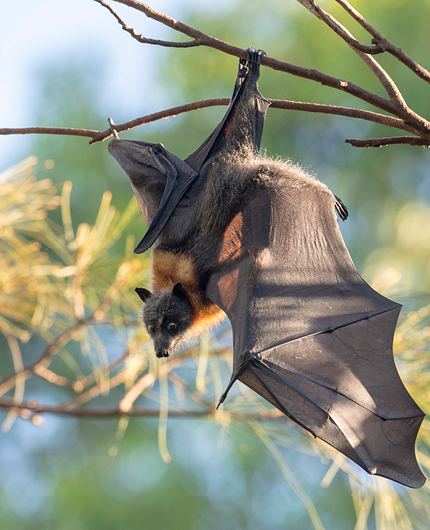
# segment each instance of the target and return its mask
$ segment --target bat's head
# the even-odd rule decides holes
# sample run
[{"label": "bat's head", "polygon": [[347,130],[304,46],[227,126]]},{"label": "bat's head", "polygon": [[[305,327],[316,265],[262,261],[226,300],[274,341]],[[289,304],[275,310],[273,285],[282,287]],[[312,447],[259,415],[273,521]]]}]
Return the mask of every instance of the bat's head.
[{"label": "bat's head", "polygon": [[193,321],[193,310],[187,294],[181,284],[177,283],[172,289],[164,290],[153,293],[143,288],[136,288],[136,292],[144,303],[143,316],[143,320],[147,330],[153,341],[156,355],[159,358],[171,356],[182,343],[190,338]]}]

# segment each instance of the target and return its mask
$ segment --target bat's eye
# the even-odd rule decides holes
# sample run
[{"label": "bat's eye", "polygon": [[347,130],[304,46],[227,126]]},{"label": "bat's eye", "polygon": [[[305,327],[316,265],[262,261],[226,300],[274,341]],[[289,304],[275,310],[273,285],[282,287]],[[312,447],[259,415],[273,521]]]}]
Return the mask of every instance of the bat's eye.
[{"label": "bat's eye", "polygon": [[148,325],[147,330],[149,334],[154,334],[155,332],[155,327],[152,325]]},{"label": "bat's eye", "polygon": [[170,322],[167,326],[168,331],[174,332],[177,328],[177,324],[174,322]]}]

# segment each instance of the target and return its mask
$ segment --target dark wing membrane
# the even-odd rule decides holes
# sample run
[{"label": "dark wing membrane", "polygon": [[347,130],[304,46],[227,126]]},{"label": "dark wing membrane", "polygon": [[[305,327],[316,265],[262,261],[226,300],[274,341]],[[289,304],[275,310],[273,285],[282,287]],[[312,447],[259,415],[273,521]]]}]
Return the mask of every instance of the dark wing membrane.
[{"label": "dark wing membrane", "polygon": [[[421,487],[425,481],[415,458],[415,440],[424,416],[409,396],[397,373],[389,346],[397,319],[398,308],[338,329],[332,332],[319,334],[287,343],[263,353],[260,359],[254,361],[239,379],[268,400],[299,424],[346,455],[369,473],[383,476],[412,487]],[[379,343],[384,339],[385,346]]]},{"label": "dark wing membrane", "polygon": [[[160,234],[171,215],[188,189],[198,176],[197,172],[190,166],[161,145],[148,142],[114,139],[109,143],[109,151],[116,159],[127,174],[138,203],[146,222],[150,221],[150,225],[145,235],[134,251],[141,254],[151,247]],[[157,212],[152,217],[149,213],[149,208]]]},{"label": "dark wing membrane", "polygon": [[398,374],[393,360],[392,341],[400,306],[375,292],[359,275],[343,242],[334,213],[334,197],[327,191],[310,187],[283,189],[281,185],[276,191],[260,191],[234,220],[235,247],[221,250],[219,263],[208,285],[207,295],[225,310],[231,321],[233,330],[234,356],[232,382],[238,378],[302,426],[343,453],[369,472],[387,477],[412,487],[421,487],[425,480],[416,462],[414,450],[416,436],[424,415],[408,394]]},{"label": "dark wing membrane", "polygon": [[257,83],[260,74],[259,69],[263,52],[256,50],[248,50],[248,66],[245,66],[244,61],[240,60],[239,65],[239,71],[230,104],[222,120],[213,132],[198,149],[184,161],[198,172],[204,163],[214,156],[227,145],[229,150],[239,148],[246,143],[251,142],[257,152],[260,147],[266,112],[270,102],[263,97],[258,90]]},{"label": "dark wing membrane", "polygon": [[[169,172],[167,176],[167,180],[163,195],[157,212],[153,220],[146,233],[134,251],[139,254],[144,252],[152,246],[161,233],[167,222],[187,190],[199,175],[193,169],[180,159],[178,161]],[[171,158],[178,158],[170,152],[169,154]]]},{"label": "dark wing membrane", "polygon": [[[226,113],[218,126],[199,148],[184,161],[165,149],[163,145],[146,142],[113,139],[109,145],[109,150],[127,173],[142,212],[147,222],[149,217],[147,201],[155,201],[159,205],[147,232],[134,251],[141,254],[152,246],[161,233],[167,222],[183,197],[194,181],[200,176],[199,172],[204,164],[215,156],[222,149],[227,147],[230,151],[250,142],[257,152],[260,146],[266,112],[270,103],[258,91],[257,84],[261,59],[264,52],[251,49],[248,53],[248,66],[241,60],[232,99]],[[154,196],[153,190],[139,184],[147,177],[157,172],[155,168],[163,168],[163,175],[167,176],[163,196]],[[151,162],[156,163],[150,167],[141,161],[149,156],[139,156],[139,148],[146,154],[149,148],[153,149]],[[190,200],[195,199],[190,191]]]}]

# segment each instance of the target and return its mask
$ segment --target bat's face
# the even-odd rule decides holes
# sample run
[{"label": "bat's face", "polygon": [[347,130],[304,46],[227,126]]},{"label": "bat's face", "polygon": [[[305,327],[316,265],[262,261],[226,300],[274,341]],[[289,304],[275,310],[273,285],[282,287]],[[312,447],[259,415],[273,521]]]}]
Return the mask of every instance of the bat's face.
[{"label": "bat's face", "polygon": [[176,284],[172,290],[158,292],[153,294],[145,289],[137,288],[136,291],[145,304],[143,312],[143,320],[147,330],[153,341],[156,355],[159,358],[172,356],[180,344],[189,339],[190,333],[193,323],[193,315],[192,308],[185,291],[180,284]]}]

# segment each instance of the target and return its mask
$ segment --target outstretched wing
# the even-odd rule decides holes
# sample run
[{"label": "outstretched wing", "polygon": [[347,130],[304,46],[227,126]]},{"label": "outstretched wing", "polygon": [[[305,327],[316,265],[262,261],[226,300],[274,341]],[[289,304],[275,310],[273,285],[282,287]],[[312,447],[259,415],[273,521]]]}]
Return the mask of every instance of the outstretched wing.
[{"label": "outstretched wing", "polygon": [[207,295],[226,312],[232,324],[234,351],[233,374],[227,391],[236,379],[242,381],[307,430],[336,448],[370,473],[387,477],[412,487],[421,487],[425,480],[417,464],[414,451],[415,440],[424,415],[408,394],[398,374],[393,360],[392,343],[395,326],[401,306],[375,292],[359,275],[344,244],[334,212],[334,198],[329,192],[313,188],[281,188],[274,191],[260,190],[235,218],[227,230],[217,266],[207,287]]}]

